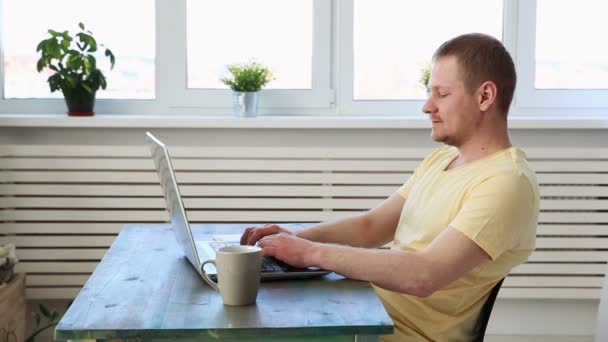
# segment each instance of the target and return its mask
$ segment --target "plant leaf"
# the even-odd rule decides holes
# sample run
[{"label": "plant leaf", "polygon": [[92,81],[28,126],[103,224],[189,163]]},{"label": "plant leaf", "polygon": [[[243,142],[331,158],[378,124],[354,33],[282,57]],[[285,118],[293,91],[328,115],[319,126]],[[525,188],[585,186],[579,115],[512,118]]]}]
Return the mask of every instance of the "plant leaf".
[{"label": "plant leaf", "polygon": [[47,40],[43,40],[37,45],[36,50],[37,52],[43,50],[44,50],[44,48],[46,44]]},{"label": "plant leaf", "polygon": [[83,84],[80,85],[88,92],[88,93],[93,94],[94,92],[92,88],[88,85],[83,83]]},{"label": "plant leaf", "polygon": [[37,312],[33,312],[31,313],[34,320],[36,324],[36,328],[40,323],[41,318],[39,313]]},{"label": "plant leaf", "polygon": [[53,323],[57,322],[59,315],[59,313],[55,310],[54,309],[51,313],[50,319],[51,323]]},{"label": "plant leaf", "polygon": [[40,72],[42,71],[44,67],[43,58],[42,58],[38,60],[37,65],[37,71]]},{"label": "plant leaf", "polygon": [[76,71],[76,70],[80,69],[83,65],[80,54],[75,54],[77,55],[70,55],[68,58],[67,63],[67,67]]},{"label": "plant leaf", "polygon": [[97,69],[96,60],[94,55],[88,55],[86,58],[90,64],[91,68],[91,70],[93,70]]},{"label": "plant leaf", "polygon": [[115,57],[111,50],[110,49],[106,49],[105,54],[105,56],[109,56],[110,58],[111,65],[111,69],[113,69],[115,64]]},{"label": "plant leaf", "polygon": [[85,30],[85,27],[83,23],[81,22],[79,22],[78,26],[83,30]]},{"label": "plant leaf", "polygon": [[107,87],[107,83],[105,78],[100,72],[98,77],[101,88],[105,90]]},{"label": "plant leaf", "polygon": [[78,76],[74,73],[69,73],[65,75],[65,85],[67,88],[74,89],[77,85],[79,83]]},{"label": "plant leaf", "polygon": [[86,75],[90,75],[91,73],[92,67],[89,58],[83,58],[82,61],[84,73]]},{"label": "plant leaf", "polygon": [[46,47],[46,49],[48,53],[52,58],[61,59],[62,55],[61,48],[57,39],[51,39],[47,42]]},{"label": "plant leaf", "polygon": [[51,92],[53,92],[61,89],[61,85],[62,81],[61,76],[59,73],[56,73],[48,78],[48,80],[47,80],[49,84]]},{"label": "plant leaf", "polygon": [[71,41],[71,39],[69,39],[63,38],[61,42],[61,47],[64,52],[68,51],[70,47]]},{"label": "plant leaf", "polygon": [[39,302],[39,307],[41,312],[44,316],[48,318],[50,317],[50,313],[46,306],[44,304],[40,303]]},{"label": "plant leaf", "polygon": [[[97,51],[97,44],[95,39],[90,35],[83,32],[81,32],[76,35],[84,45],[84,48],[81,49],[92,53],[93,52]],[[88,51],[87,49],[88,46]]]}]

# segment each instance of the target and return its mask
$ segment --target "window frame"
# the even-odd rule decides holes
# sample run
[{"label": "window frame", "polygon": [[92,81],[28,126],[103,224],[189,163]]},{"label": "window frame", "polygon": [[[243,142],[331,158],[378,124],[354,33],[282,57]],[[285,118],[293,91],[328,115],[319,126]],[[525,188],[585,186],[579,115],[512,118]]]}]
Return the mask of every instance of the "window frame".
[{"label": "window frame", "polygon": [[379,113],[384,116],[389,116],[418,115],[421,111],[424,100],[354,100],[354,5],[354,0],[352,1],[339,1],[339,7],[338,11],[339,17],[338,37],[340,37],[339,43],[339,61],[340,69],[339,86],[337,91],[339,108],[340,115],[365,116],[373,116]]},{"label": "window frame", "polygon": [[[347,72],[343,73],[340,78],[339,97],[339,107],[342,115],[365,116],[373,116],[379,113],[384,116],[388,116],[413,117],[422,114],[422,108],[426,100],[354,100],[354,38],[353,34],[354,16],[354,1],[342,1],[339,13],[345,17],[340,19],[340,31],[339,36],[343,38],[340,43],[341,59],[340,63]],[[503,0],[503,25],[502,30],[503,34],[502,41],[510,52],[514,54],[514,39],[516,20],[516,11],[517,1],[509,1]]]},{"label": "window frame", "polygon": [[[264,89],[260,97],[259,114],[281,114],[287,111],[292,112],[304,109],[329,109],[334,101],[331,86],[331,36],[324,32],[331,32],[331,1],[321,0],[313,0],[313,57],[311,70],[312,74],[312,89],[308,90],[300,89],[289,90],[281,89]],[[219,112],[229,114],[232,109],[232,91],[228,89],[187,89],[187,38],[186,34],[187,24],[186,20],[187,0],[172,1],[172,7],[165,10],[171,10],[175,21],[171,28],[174,39],[167,39],[168,51],[181,51],[185,53],[173,53],[166,56],[169,65],[174,65],[172,72],[168,72],[168,80],[173,86],[169,88],[170,107],[197,107],[204,111],[211,110],[215,113]]]},{"label": "window frame", "polygon": [[[4,59],[2,51],[3,41],[3,37],[2,26],[0,26],[0,113],[20,114],[21,113],[26,114],[67,113],[67,108],[63,97],[58,99],[8,99],[4,98]],[[167,113],[163,110],[162,103],[159,99],[160,94],[159,87],[159,64],[156,58],[155,65],[155,78],[156,80],[155,99],[96,99],[95,104],[95,113],[125,114],[158,113]],[[163,19],[158,10],[158,4],[163,2],[159,0],[155,0],[155,24],[156,54],[159,50],[158,31],[159,24]],[[0,0],[0,17],[4,16],[3,0]]]}]

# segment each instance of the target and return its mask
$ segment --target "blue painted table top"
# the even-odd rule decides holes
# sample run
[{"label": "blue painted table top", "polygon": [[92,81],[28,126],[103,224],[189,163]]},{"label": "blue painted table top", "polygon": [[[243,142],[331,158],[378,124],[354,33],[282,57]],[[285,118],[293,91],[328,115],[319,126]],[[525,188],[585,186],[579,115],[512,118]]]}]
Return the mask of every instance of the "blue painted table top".
[{"label": "blue painted table top", "polygon": [[[214,291],[204,282],[179,249],[169,225],[146,224],[125,226],[56,328],[56,339],[138,339],[176,338],[205,340],[214,339],[287,337],[300,336],[378,335],[393,333],[393,324],[369,283],[347,279],[335,274],[309,280],[287,280],[262,282],[255,306],[231,307],[223,305],[219,292]],[[212,234],[233,234],[242,232],[247,225],[193,225],[195,239],[210,239]]]}]

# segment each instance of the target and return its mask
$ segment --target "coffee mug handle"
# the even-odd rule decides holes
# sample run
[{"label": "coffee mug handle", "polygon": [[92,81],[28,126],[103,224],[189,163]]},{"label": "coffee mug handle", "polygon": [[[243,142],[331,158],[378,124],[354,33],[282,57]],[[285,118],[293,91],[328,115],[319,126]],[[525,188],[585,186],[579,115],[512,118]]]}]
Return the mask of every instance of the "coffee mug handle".
[{"label": "coffee mug handle", "polygon": [[204,270],[204,266],[207,264],[212,264],[217,268],[215,260],[207,260],[201,264],[201,274],[205,282],[211,286],[214,290],[219,291],[219,287],[217,282],[213,281]]}]

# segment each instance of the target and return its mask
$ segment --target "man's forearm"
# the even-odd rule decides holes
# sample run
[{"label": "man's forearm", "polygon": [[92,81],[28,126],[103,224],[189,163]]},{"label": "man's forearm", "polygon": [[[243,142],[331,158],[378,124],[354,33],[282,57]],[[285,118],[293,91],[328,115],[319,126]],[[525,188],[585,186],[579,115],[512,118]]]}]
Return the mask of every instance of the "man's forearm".
[{"label": "man's forearm", "polygon": [[432,266],[421,253],[389,250],[369,249],[357,248],[327,244],[319,244],[316,249],[311,255],[311,263],[324,269],[332,270],[339,274],[349,278],[368,281],[388,290],[423,297],[430,295],[434,290],[431,274]]},{"label": "man's forearm", "polygon": [[380,246],[386,243],[384,238],[374,237],[371,233],[371,228],[369,223],[366,219],[364,214],[328,222],[324,222],[313,226],[309,228],[295,233],[298,237],[317,242],[342,244],[351,246],[364,247],[373,247]]}]

